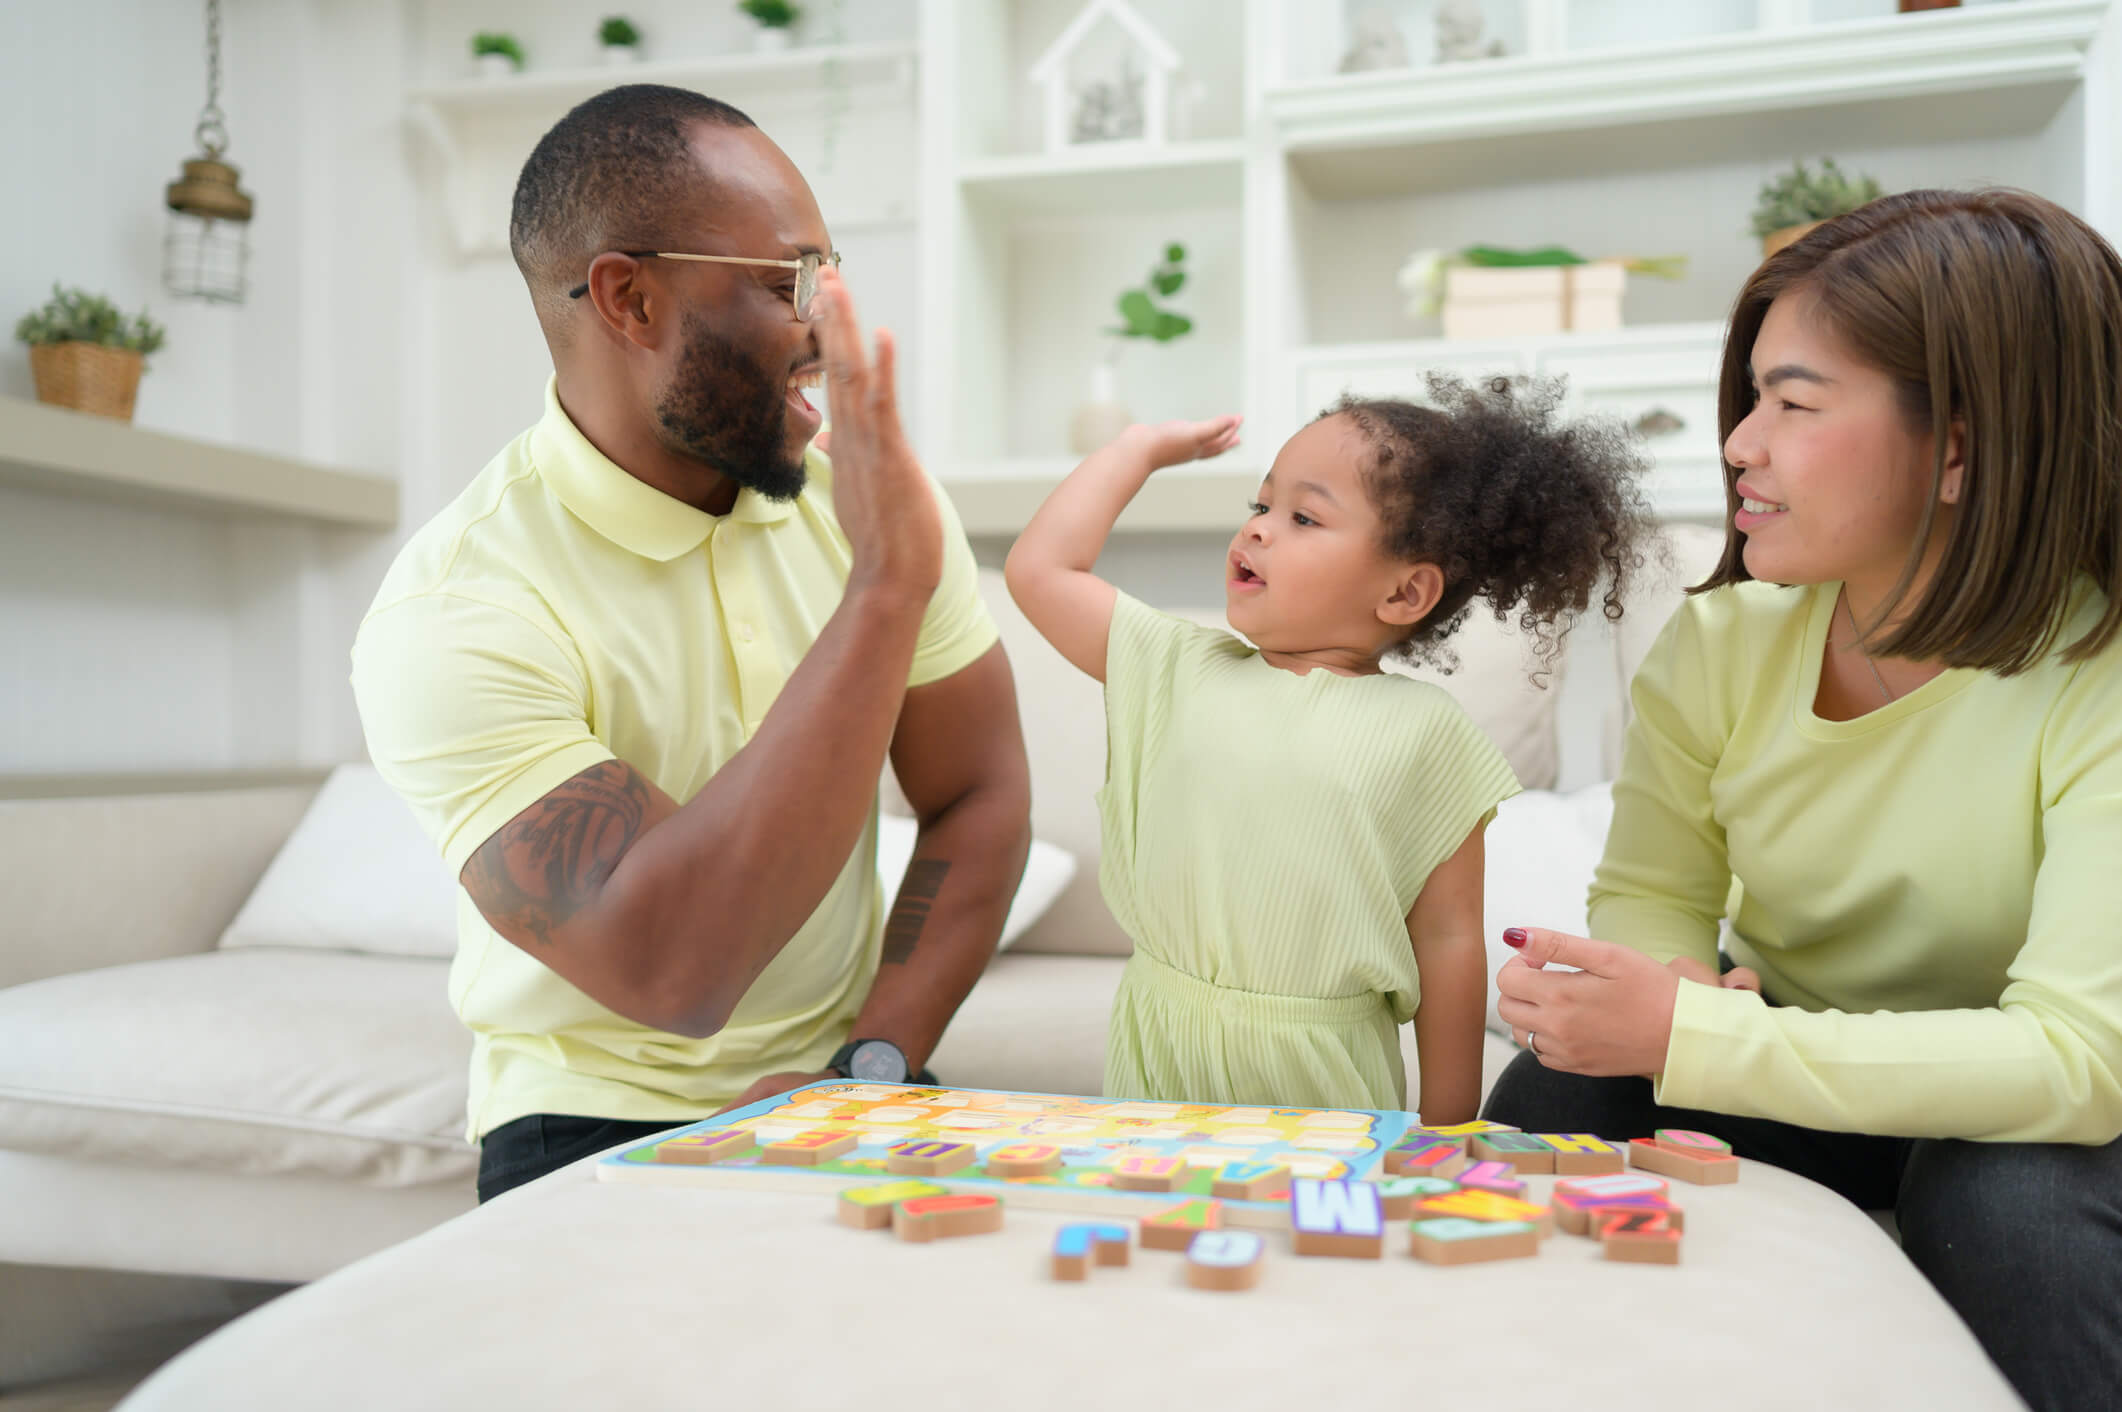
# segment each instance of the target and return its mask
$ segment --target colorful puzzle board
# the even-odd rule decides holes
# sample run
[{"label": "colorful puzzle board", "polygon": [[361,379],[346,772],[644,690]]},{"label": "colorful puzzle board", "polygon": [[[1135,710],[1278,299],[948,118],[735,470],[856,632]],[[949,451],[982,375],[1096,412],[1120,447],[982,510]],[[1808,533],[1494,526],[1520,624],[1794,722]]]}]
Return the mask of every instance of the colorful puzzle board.
[{"label": "colorful puzzle board", "polygon": [[[1376,1174],[1384,1152],[1418,1121],[1411,1113],[1142,1102],[1017,1092],[875,1084],[837,1080],[816,1084],[636,1144],[596,1163],[599,1180],[820,1193],[899,1178],[887,1170],[885,1152],[900,1143],[937,1140],[972,1144],[978,1155],[964,1168],[931,1179],[954,1190],[991,1192],[1020,1207],[1104,1214],[1138,1214],[1163,1210],[1188,1197],[1209,1196],[1214,1178],[1227,1162],[1285,1165],[1295,1177],[1362,1178]],[[683,1135],[731,1128],[752,1134],[754,1144],[710,1165],[658,1162],[656,1147]],[[854,1135],[856,1148],[810,1167],[762,1162],[761,1145],[818,1129]],[[983,1163],[996,1148],[1025,1142],[1060,1146],[1063,1165],[1051,1175],[1005,1179],[986,1175]],[[1111,1185],[1115,1163],[1124,1156],[1182,1157],[1186,1171],[1169,1192],[1122,1191]],[[1255,1201],[1224,1200],[1225,1223],[1277,1229],[1288,1226],[1286,1187]]]}]

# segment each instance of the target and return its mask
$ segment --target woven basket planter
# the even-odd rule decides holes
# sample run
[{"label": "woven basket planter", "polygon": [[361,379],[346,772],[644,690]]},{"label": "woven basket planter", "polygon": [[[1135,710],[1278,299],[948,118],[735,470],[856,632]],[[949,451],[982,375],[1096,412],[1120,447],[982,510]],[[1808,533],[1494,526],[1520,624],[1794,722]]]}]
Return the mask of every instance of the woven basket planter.
[{"label": "woven basket planter", "polygon": [[136,394],[144,363],[143,354],[81,341],[72,341],[30,346],[30,357],[36,393],[40,401],[87,413],[128,421],[133,417]]},{"label": "woven basket planter", "polygon": [[1825,222],[1815,221],[1781,228],[1762,238],[1763,259],[1767,258],[1809,233]]}]

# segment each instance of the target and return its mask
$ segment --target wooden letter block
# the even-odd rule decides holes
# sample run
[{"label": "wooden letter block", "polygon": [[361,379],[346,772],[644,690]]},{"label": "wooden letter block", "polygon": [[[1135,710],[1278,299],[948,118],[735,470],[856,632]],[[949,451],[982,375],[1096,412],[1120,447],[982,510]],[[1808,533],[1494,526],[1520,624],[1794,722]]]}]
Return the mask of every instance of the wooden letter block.
[{"label": "wooden letter block", "polygon": [[1120,1157],[1112,1167],[1111,1186],[1124,1190],[1162,1192],[1171,1192],[1186,1175],[1187,1167],[1183,1158],[1131,1154]]},{"label": "wooden letter block", "polygon": [[1417,1258],[1434,1264],[1455,1265],[1538,1255],[1540,1232],[1535,1225],[1525,1222],[1497,1222],[1457,1217],[1432,1217],[1410,1223],[1411,1253]]},{"label": "wooden letter block", "polygon": [[976,1149],[968,1144],[931,1140],[899,1144],[886,1152],[886,1169],[895,1174],[936,1177],[946,1175],[970,1164],[976,1156]]},{"label": "wooden letter block", "polygon": [[858,1144],[856,1134],[825,1129],[812,1129],[765,1145],[761,1149],[761,1162],[781,1165],[814,1166],[850,1151]]},{"label": "wooden letter block", "polygon": [[900,1240],[916,1242],[999,1231],[1003,1224],[1003,1208],[999,1198],[980,1194],[955,1194],[917,1198],[899,1203],[893,1211],[893,1231]]},{"label": "wooden letter block", "polygon": [[847,1189],[840,1192],[837,1213],[840,1223],[859,1229],[883,1229],[892,1225],[894,1208],[901,1202],[915,1198],[948,1194],[947,1189],[933,1183],[915,1180],[904,1180],[896,1182]]},{"label": "wooden letter block", "polygon": [[1520,1130],[1510,1125],[1483,1120],[1475,1120],[1464,1123],[1451,1125],[1416,1125],[1406,1130],[1410,1136],[1419,1135],[1456,1141],[1463,1146],[1466,1140],[1476,1134],[1515,1132]]},{"label": "wooden letter block", "polygon": [[1696,1152],[1681,1148],[1673,1148],[1653,1139],[1634,1139],[1629,1146],[1630,1161],[1634,1167],[1675,1179],[1701,1185],[1732,1183],[1738,1181],[1740,1160],[1726,1153]]},{"label": "wooden letter block", "polygon": [[1553,1171],[1559,1176],[1588,1176],[1623,1172],[1626,1164],[1621,1150],[1592,1134],[1540,1134],[1541,1139],[1555,1150]]},{"label": "wooden letter block", "polygon": [[1061,1149],[1056,1145],[1035,1143],[1014,1143],[1001,1146],[990,1153],[985,1165],[988,1176],[1006,1179],[1031,1178],[1050,1175],[1061,1168],[1063,1160]]},{"label": "wooden letter block", "polygon": [[1259,1200],[1287,1188],[1291,1174],[1287,1167],[1279,1164],[1242,1161],[1225,1163],[1212,1181],[1212,1195],[1220,1199]]},{"label": "wooden letter block", "polygon": [[1516,1179],[1514,1167],[1508,1163],[1484,1160],[1471,1165],[1456,1177],[1457,1184],[1464,1189],[1491,1191],[1505,1196],[1522,1197],[1526,1189],[1526,1183]]},{"label": "wooden letter block", "polygon": [[1140,1242],[1145,1249],[1184,1251],[1190,1247],[1195,1236],[1205,1231],[1219,1230],[1222,1224],[1221,1203],[1212,1199],[1198,1198],[1140,1220]]},{"label": "wooden letter block", "polygon": [[1449,1138],[1412,1137],[1404,1139],[1384,1154],[1382,1169],[1389,1176],[1423,1176],[1444,1179],[1453,1178],[1467,1166],[1467,1158],[1460,1141]]},{"label": "wooden letter block", "polygon": [[1081,1281],[1087,1278],[1091,1264],[1106,1266],[1125,1266],[1129,1263],[1131,1247],[1128,1233],[1123,1226],[1108,1223],[1076,1222],[1063,1226],[1057,1234],[1052,1254],[1053,1279],[1064,1281]]},{"label": "wooden letter block", "polygon": [[1555,1149],[1539,1136],[1516,1132],[1476,1134],[1469,1141],[1469,1154],[1475,1161],[1494,1161],[1508,1163],[1520,1174],[1545,1174],[1554,1172]]},{"label": "wooden letter block", "polygon": [[1607,1218],[1602,1213],[1601,1239],[1606,1259],[1640,1263],[1678,1264],[1680,1259],[1681,1233],[1671,1227],[1665,1213],[1645,1210],[1620,1213]]},{"label": "wooden letter block", "polygon": [[1549,1208],[1491,1192],[1462,1190],[1417,1202],[1414,1213],[1415,1218],[1458,1217],[1479,1221],[1532,1224],[1543,1237],[1551,1232],[1553,1223]]},{"label": "wooden letter block", "polygon": [[1457,1185],[1450,1180],[1428,1177],[1391,1177],[1376,1182],[1383,1212],[1388,1221],[1409,1219],[1415,1205],[1422,1200],[1449,1193],[1457,1189]]},{"label": "wooden letter block", "polygon": [[728,1129],[709,1129],[690,1133],[658,1143],[654,1150],[656,1163],[664,1164],[707,1165],[751,1148],[754,1140],[750,1132]]},{"label": "wooden letter block", "polygon": [[1588,1178],[1557,1180],[1550,1197],[1559,1226],[1574,1235],[1594,1236],[1602,1213],[1618,1213],[1634,1209],[1664,1212],[1676,1231],[1682,1228],[1682,1211],[1670,1201],[1668,1185],[1663,1179],[1637,1172]]},{"label": "wooden letter block", "polygon": [[1297,1178],[1291,1185],[1292,1248],[1299,1254],[1381,1259],[1385,1227],[1383,1205],[1376,1185],[1366,1182]]},{"label": "wooden letter block", "polygon": [[1195,1235],[1186,1249],[1188,1283],[1195,1288],[1220,1291],[1239,1291],[1254,1288],[1258,1283],[1264,1263],[1264,1240],[1255,1232],[1239,1230],[1206,1230]]}]

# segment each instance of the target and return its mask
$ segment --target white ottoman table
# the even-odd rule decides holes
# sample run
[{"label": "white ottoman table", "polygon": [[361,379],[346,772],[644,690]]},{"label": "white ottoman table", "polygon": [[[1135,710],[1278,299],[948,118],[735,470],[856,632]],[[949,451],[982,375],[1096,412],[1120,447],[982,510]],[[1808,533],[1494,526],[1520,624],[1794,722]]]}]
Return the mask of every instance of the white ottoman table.
[{"label": "white ottoman table", "polygon": [[[832,1197],[594,1182],[583,1162],[281,1298],[198,1345],[141,1386],[123,1410],[705,1407],[920,1409],[982,1405],[1023,1409],[1120,1405],[1284,1412],[1337,1405],[1522,1406],[1562,1409],[2017,1408],[2020,1404],[1955,1315],[1867,1216],[1810,1181],[1750,1162],[1735,1186],[1673,1188],[1688,1216],[1683,1261],[1677,1268],[1607,1262],[1593,1241],[1557,1232],[1536,1258],[1443,1269],[1410,1258],[1401,1226],[1382,1261],[1293,1256],[1286,1232],[1270,1235],[1263,1281],[1249,1293],[1208,1293],[1185,1285],[1182,1255],[1138,1248],[1128,1269],[1095,1269],[1087,1284],[1054,1283],[1046,1255],[1064,1214],[1015,1210],[1001,1233],[916,1245],[837,1224]],[[1553,1179],[1532,1177],[1539,1199]]]}]

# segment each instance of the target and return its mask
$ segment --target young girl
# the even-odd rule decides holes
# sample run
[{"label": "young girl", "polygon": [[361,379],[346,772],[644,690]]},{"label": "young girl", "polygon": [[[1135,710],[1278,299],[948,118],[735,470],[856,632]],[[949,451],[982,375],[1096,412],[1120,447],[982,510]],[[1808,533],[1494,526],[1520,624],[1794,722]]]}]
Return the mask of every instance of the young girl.
[{"label": "young girl", "polygon": [[1381,670],[1388,657],[1433,657],[1479,597],[1501,618],[1515,612],[1553,655],[1558,623],[1585,609],[1603,578],[1607,616],[1615,617],[1644,517],[1633,481],[1640,464],[1619,432],[1553,424],[1554,394],[1431,380],[1441,411],[1404,402],[1344,400],[1282,448],[1226,558],[1227,618],[1251,643],[1149,610],[1091,572],[1115,520],[1155,469],[1224,452],[1237,443],[1237,418],[1135,427],[1081,464],[1035,515],[1007,559],[1008,586],[1029,619],[1073,664],[1106,683],[1109,763],[1102,793],[1102,891],[1135,945],[1111,1017],[1105,1087],[1114,1096],[1255,1105],[1404,1109],[1408,1094],[1396,1027],[1415,1019],[1424,1119],[1444,1123],[1473,1118],[1478,1100],[1485,985],[1482,828],[1518,784],[1501,755],[1441,688]]}]

